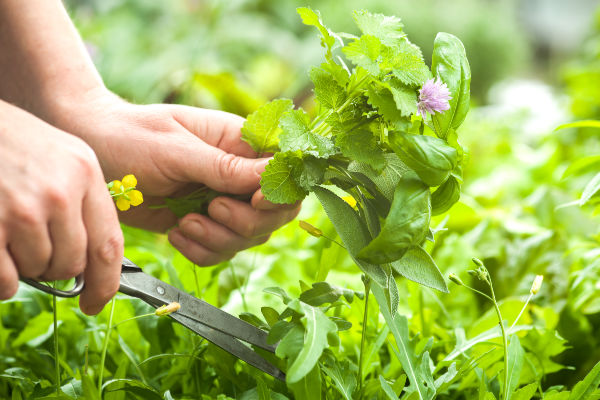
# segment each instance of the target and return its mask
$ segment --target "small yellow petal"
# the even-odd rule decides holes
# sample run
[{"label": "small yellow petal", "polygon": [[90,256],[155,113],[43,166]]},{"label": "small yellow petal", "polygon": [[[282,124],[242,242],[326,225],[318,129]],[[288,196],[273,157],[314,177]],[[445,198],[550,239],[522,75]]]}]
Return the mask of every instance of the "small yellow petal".
[{"label": "small yellow petal", "polygon": [[116,205],[119,210],[123,211],[127,211],[130,207],[130,201],[122,197],[120,197],[116,199]]},{"label": "small yellow petal", "polygon": [[137,190],[133,190],[127,193],[128,197],[129,195],[131,205],[133,206],[137,206],[143,203],[143,196],[141,192]]},{"label": "small yellow petal", "polygon": [[130,174],[127,174],[122,180],[123,185],[125,189],[131,188],[135,188],[137,184],[137,180],[134,175]]},{"label": "small yellow petal", "polygon": [[118,180],[115,180],[110,183],[112,183],[112,187],[110,188],[114,193],[118,193],[121,192],[122,188],[122,182]]},{"label": "small yellow petal", "polygon": [[353,196],[347,195],[349,196],[345,196],[341,198],[348,203],[352,208],[356,207],[356,201]]}]

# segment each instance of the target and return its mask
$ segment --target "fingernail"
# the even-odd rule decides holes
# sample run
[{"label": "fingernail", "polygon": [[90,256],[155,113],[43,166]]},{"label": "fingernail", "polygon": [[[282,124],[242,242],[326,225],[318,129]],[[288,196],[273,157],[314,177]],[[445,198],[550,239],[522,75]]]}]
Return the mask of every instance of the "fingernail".
[{"label": "fingernail", "polygon": [[184,247],[186,243],[187,240],[179,230],[173,229],[169,232],[168,237],[170,242],[176,247]]},{"label": "fingernail", "polygon": [[193,235],[193,236],[200,237],[204,236],[205,231],[204,227],[202,223],[196,220],[190,219],[184,219],[179,225],[181,230]]},{"label": "fingernail", "polygon": [[222,201],[216,201],[212,208],[211,218],[217,220],[223,224],[227,225],[231,218],[231,212],[228,205],[227,205]]},{"label": "fingernail", "polygon": [[255,164],[255,171],[258,175],[262,174],[265,170],[266,165],[267,165],[272,158],[268,158],[260,161]]}]

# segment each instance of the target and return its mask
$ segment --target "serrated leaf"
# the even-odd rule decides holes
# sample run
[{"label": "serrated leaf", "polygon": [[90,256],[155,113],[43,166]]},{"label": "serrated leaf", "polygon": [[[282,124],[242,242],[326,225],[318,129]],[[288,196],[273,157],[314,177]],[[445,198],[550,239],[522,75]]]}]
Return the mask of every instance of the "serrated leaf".
[{"label": "serrated leaf", "polygon": [[308,193],[298,184],[296,179],[301,175],[303,168],[302,158],[297,153],[291,152],[285,153],[279,151],[269,163],[262,174],[260,183],[262,192],[266,199],[274,203],[283,204],[292,204],[303,199]]},{"label": "serrated leaf", "polygon": [[367,90],[368,103],[377,109],[378,113],[384,117],[388,121],[394,124],[402,120],[402,111],[398,109],[396,101],[389,88],[385,87],[380,87],[370,86]]},{"label": "serrated leaf", "polygon": [[332,61],[332,51],[336,46],[336,41],[343,45],[341,38],[327,28],[325,26],[322,21],[320,13],[307,7],[299,7],[297,11],[305,25],[313,26],[317,28],[321,34],[322,38],[321,43],[326,50],[326,56],[328,60]]},{"label": "serrated leaf", "polygon": [[259,154],[267,152],[274,152],[278,150],[279,136],[281,129],[279,126],[279,120],[283,114],[293,109],[293,102],[288,99],[277,99],[265,104],[248,116],[241,129],[242,135],[242,139],[248,143]]},{"label": "serrated leaf", "polygon": [[322,369],[331,379],[338,391],[343,395],[344,399],[349,400],[353,400],[352,394],[356,387],[356,379],[355,374],[351,367],[350,363],[346,360],[341,363],[336,359],[334,365],[331,366],[323,365]]},{"label": "serrated leaf", "polygon": [[312,132],[310,128],[310,121],[308,116],[304,111],[299,109],[290,111],[282,116],[280,122],[280,126],[283,131],[280,135],[280,147],[283,152],[301,151],[303,153],[322,158],[327,158],[336,153],[333,143],[330,139],[319,135]]},{"label": "serrated leaf", "polygon": [[442,274],[432,258],[421,246],[414,246],[409,249],[400,260],[396,261],[391,264],[394,270],[401,275],[413,281],[448,294],[448,289],[446,283]]},{"label": "serrated leaf", "polygon": [[392,387],[385,379],[381,374],[379,378],[380,385],[383,392],[386,396],[388,400],[397,400],[399,396],[394,391]]},{"label": "serrated leaf", "polygon": [[306,191],[310,192],[314,186],[322,183],[324,178],[324,174],[327,167],[327,163],[326,160],[307,155],[303,157],[303,163],[301,172],[299,176],[296,180],[297,184]]},{"label": "serrated leaf", "polygon": [[411,172],[409,168],[400,160],[396,154],[392,153],[385,153],[384,157],[386,161],[386,165],[382,171],[378,172],[365,163],[351,162],[348,167],[349,171],[358,172],[362,173],[372,180],[382,194],[390,201],[393,199],[396,187],[401,179]]},{"label": "serrated leaf", "polygon": [[391,67],[393,75],[404,84],[413,87],[422,85],[427,80],[431,78],[431,72],[425,63],[421,52],[419,48],[407,40],[402,40],[397,47],[389,48],[382,52],[383,62]]},{"label": "serrated leaf", "polygon": [[435,39],[432,60],[432,70],[435,76],[440,78],[442,82],[446,84],[450,92],[451,98],[449,102],[450,109],[442,113],[435,113],[432,118],[436,134],[444,140],[452,128],[456,130],[463,122],[468,112],[470,104],[470,88],[471,74],[469,65],[464,47],[461,41],[456,37],[447,33],[439,32]]},{"label": "serrated leaf", "polygon": [[374,14],[364,10],[354,11],[354,19],[361,32],[365,35],[371,35],[379,39],[383,43],[387,45],[394,45],[399,40],[406,36],[402,30],[403,26],[399,18],[392,16],[386,16],[382,14]]},{"label": "serrated leaf", "polygon": [[336,108],[343,104],[346,96],[343,88],[338,84],[333,76],[330,72],[317,67],[313,67],[310,72],[310,78],[314,85],[314,90],[316,98],[322,106],[328,109]]},{"label": "serrated leaf", "polygon": [[328,347],[328,335],[337,332],[337,325],[332,321],[318,308],[296,300],[289,303],[289,307],[304,315],[301,320],[305,328],[304,342],[302,348],[295,359],[292,364],[288,369],[286,375],[286,381],[289,383],[296,383],[306,376],[315,366],[324,349]]},{"label": "serrated leaf", "polygon": [[397,185],[390,211],[381,229],[381,233],[359,252],[358,259],[376,264],[382,264],[392,262],[401,258],[409,248],[420,243],[424,239],[428,229],[431,216],[430,195],[429,188],[420,181],[413,179],[403,179]]},{"label": "serrated leaf", "polygon": [[370,75],[377,76],[381,73],[379,66],[378,59],[381,52],[381,43],[378,38],[370,35],[363,35],[358,39],[345,46],[342,51],[355,65],[364,68]]},{"label": "serrated leaf", "polygon": [[415,89],[404,85],[394,80],[390,80],[387,85],[392,95],[396,105],[397,109],[400,110],[402,116],[409,116],[412,114],[416,114],[417,110],[417,93]]},{"label": "serrated leaf", "polygon": [[309,290],[305,291],[300,295],[299,299],[304,302],[312,306],[320,306],[327,303],[333,303],[343,296],[348,302],[352,302],[355,293],[349,289],[334,286],[326,282],[315,282]]},{"label": "serrated leaf", "polygon": [[336,143],[343,155],[355,161],[368,163],[370,165],[376,170],[380,171],[385,165],[385,160],[383,155],[383,151],[378,144],[376,139],[370,131],[365,129],[355,129],[336,136]]}]

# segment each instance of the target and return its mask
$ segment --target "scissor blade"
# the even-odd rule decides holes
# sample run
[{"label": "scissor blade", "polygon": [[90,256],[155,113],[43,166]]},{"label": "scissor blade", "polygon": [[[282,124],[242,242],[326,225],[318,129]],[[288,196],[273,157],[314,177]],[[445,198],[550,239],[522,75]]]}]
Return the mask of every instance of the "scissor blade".
[{"label": "scissor blade", "polygon": [[173,302],[180,302],[181,308],[177,313],[182,314],[191,319],[227,335],[232,336],[270,352],[275,352],[275,347],[266,343],[267,333],[244,321],[172,286],[139,270],[121,273],[121,285],[119,291],[137,297],[156,307]]},{"label": "scissor blade", "polygon": [[220,331],[211,328],[193,319],[189,318],[185,315],[178,312],[168,315],[173,319],[180,323],[229,353],[251,365],[280,380],[285,381],[285,374],[250,348],[245,345],[231,336],[227,335]]}]

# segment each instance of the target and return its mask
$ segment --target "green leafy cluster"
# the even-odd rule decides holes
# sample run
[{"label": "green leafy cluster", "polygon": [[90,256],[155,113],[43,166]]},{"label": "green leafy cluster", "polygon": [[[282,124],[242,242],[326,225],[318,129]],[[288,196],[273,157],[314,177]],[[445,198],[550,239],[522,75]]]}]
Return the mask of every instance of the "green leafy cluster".
[{"label": "green leafy cluster", "polygon": [[[425,63],[420,49],[409,41],[398,18],[356,10],[353,18],[363,35],[357,36],[333,32],[324,25],[318,12],[305,8],[298,8],[302,21],[318,29],[325,52],[325,62],[310,70],[318,113],[313,119],[303,109],[295,109],[291,100],[278,99],[264,105],[249,116],[242,130],[244,138],[258,154],[275,153],[261,178],[262,191],[267,199],[275,203],[293,203],[303,199],[310,193],[316,194],[351,255],[366,275],[388,291],[389,306],[394,310],[397,303],[397,289],[390,288],[393,271],[421,283],[446,292],[446,286],[434,262],[422,246],[426,238],[434,240],[429,227],[431,216],[447,211],[460,197],[464,151],[458,141],[456,131],[464,120],[469,107],[470,71],[464,48],[459,38],[441,32],[435,39],[431,71]],[[451,93],[450,109],[426,119],[416,114],[419,89],[425,81],[435,77],[446,83]],[[334,186],[355,198],[356,206],[351,207],[333,192],[330,186]]]}]

